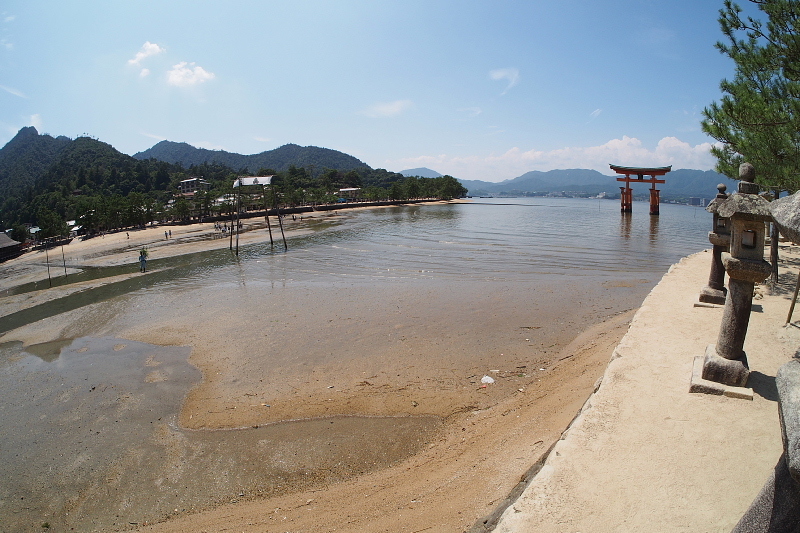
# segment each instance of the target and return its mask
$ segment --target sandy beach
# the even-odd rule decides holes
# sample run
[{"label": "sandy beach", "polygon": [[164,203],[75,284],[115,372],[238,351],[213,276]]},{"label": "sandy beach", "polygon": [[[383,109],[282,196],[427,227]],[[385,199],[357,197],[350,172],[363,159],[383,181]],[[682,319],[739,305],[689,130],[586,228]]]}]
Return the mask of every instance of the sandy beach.
[{"label": "sandy beach", "polygon": [[[192,346],[190,363],[203,373],[176,411],[175,426],[160,425],[153,439],[171,442],[173,468],[210,452],[212,444],[183,437],[208,430],[238,428],[239,450],[255,450],[266,441],[283,443],[282,461],[301,452],[307,459],[288,466],[280,487],[243,489],[219,486],[213,499],[203,498],[202,471],[176,474],[175,483],[185,487],[164,512],[165,500],[131,503],[102,518],[103,506],[81,503],[83,516],[42,516],[39,520],[62,529],[170,531],[464,531],[481,526],[481,520],[506,508],[504,501],[527,471],[558,441],[545,466],[524,494],[509,507],[499,527],[504,531],[536,530],[548,522],[552,531],[644,530],[631,516],[647,521],[655,500],[668,509],[679,505],[663,495],[684,486],[677,457],[691,454],[680,442],[707,456],[700,434],[726,420],[707,414],[702,421],[689,421],[680,413],[686,404],[734,410],[744,401],[687,394],[692,354],[716,338],[721,308],[692,307],[706,279],[710,255],[702,252],[682,261],[667,274],[638,312],[631,310],[586,328],[561,330],[536,361],[512,354],[532,336],[529,323],[504,324],[468,313],[458,317],[467,329],[478,321],[500,332],[485,342],[499,342],[500,335],[517,340],[488,351],[477,363],[455,360],[447,371],[428,363],[429,353],[464,335],[460,330],[434,344],[425,324],[436,322],[438,309],[366,317],[358,311],[386,295],[366,292],[334,309],[308,296],[292,303],[303,309],[302,324],[289,325],[285,310],[261,317],[276,321],[270,347],[298,336],[298,327],[335,334],[327,323],[333,316],[339,325],[352,320],[361,340],[353,340],[354,351],[365,350],[388,330],[398,338],[406,356],[386,352],[372,362],[352,357],[344,367],[322,357],[301,372],[292,370],[291,354],[270,366],[248,355],[257,336],[248,326],[228,321],[199,329],[196,325],[226,312],[224,297],[212,311],[201,307],[154,328],[146,308],[125,309],[124,322],[105,304],[90,305],[3,334],[0,342],[17,341],[28,347],[63,339],[108,336],[161,346]],[[137,249],[147,245],[155,273],[159,258],[230,246],[228,239],[212,239],[213,225],[171,226],[172,239],[164,239],[164,227],[107,235],[65,246],[66,267],[130,265],[130,270],[111,277],[1,297],[2,318],[73,293],[138,276]],[[742,440],[741,453],[755,458],[737,479],[736,495],[714,515],[683,511],[680,525],[664,520],[664,530],[721,530],[736,522],[774,464],[780,444],[774,400],[756,394],[747,424],[759,423],[758,441]],[[777,316],[787,311],[795,249],[783,246],[782,281],[774,291],[762,290],[747,342],[760,343],[747,353],[770,351],[775,361],[757,368],[766,376],[774,376],[777,363],[791,357],[797,336]],[[4,264],[0,291],[25,283],[48,283],[43,252],[32,252]],[[279,436],[256,433],[287,420],[340,422],[354,413],[345,432],[351,441],[317,440],[322,429],[296,425]],[[648,408],[669,409],[667,425],[684,436],[659,438],[641,430],[647,419],[621,417],[630,402],[637,417]],[[391,419],[419,425],[391,437],[392,453],[365,446],[385,420],[392,426]],[[92,495],[133,489],[124,479],[103,474],[92,486]],[[313,230],[308,226],[342,215],[324,213],[287,223],[287,236]],[[269,241],[265,230],[243,232],[240,243]],[[132,455],[116,468],[147,469],[146,462]],[[655,342],[663,361],[637,360]],[[604,467],[590,476],[576,474],[585,466],[578,458]],[[298,341],[297,350],[319,350],[315,338]],[[714,478],[696,493],[709,496],[722,480]],[[330,454],[331,442],[341,442],[345,455]],[[484,388],[479,379],[490,374],[496,383]],[[629,475],[643,480],[626,492]],[[615,493],[613,506],[597,491]],[[154,295],[154,305],[169,305],[165,297]],[[650,476],[631,473],[631,468],[652,471]],[[657,442],[671,450],[665,460]],[[148,515],[147,504],[162,510]],[[601,387],[586,404],[605,372]],[[584,408],[565,436],[563,431]],[[465,293],[464,302],[480,296]]]}]

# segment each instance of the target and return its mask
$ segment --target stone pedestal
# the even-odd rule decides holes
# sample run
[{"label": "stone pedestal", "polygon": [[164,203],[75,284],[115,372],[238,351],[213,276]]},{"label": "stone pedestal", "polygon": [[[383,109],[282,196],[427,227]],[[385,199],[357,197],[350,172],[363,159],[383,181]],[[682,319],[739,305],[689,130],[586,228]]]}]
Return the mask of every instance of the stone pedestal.
[{"label": "stone pedestal", "polygon": [[729,288],[719,332],[717,344],[707,346],[701,378],[727,385],[741,387],[745,385],[749,376],[749,369],[746,355],[743,349],[752,308],[752,299],[755,283],[763,281],[769,274],[771,267],[769,262],[735,258],[723,252],[722,262],[729,275]]},{"label": "stone pedestal", "polygon": [[727,293],[724,283],[725,269],[722,262],[722,253],[729,251],[730,243],[730,233],[729,220],[719,216],[718,210],[721,204],[729,198],[726,192],[727,186],[719,183],[717,187],[718,192],[714,199],[706,206],[706,211],[713,214],[712,230],[708,235],[709,241],[712,245],[712,263],[708,283],[701,291],[699,302],[724,305]]},{"label": "stone pedestal", "polygon": [[703,362],[702,379],[736,387],[745,387],[750,373],[745,352],[742,352],[740,357],[735,359],[729,359],[722,357],[718,354],[716,345],[712,344],[707,346]]},{"label": "stone pedestal", "polygon": [[[741,357],[752,308],[752,299],[756,280],[763,281],[769,274],[772,266],[766,261],[757,262],[732,258],[727,254],[723,254],[723,260],[729,275],[729,291],[724,310],[717,343],[717,352],[723,357],[730,359],[736,359]],[[749,268],[746,270],[738,270],[736,269]]]},{"label": "stone pedestal", "polygon": [[725,269],[722,262],[722,253],[727,251],[729,247],[729,235],[724,235],[713,232],[709,232],[709,241],[713,244],[712,253],[712,263],[708,283],[701,291],[699,299],[700,302],[724,305],[726,300],[727,290],[724,285],[724,279]]},{"label": "stone pedestal", "polygon": [[749,376],[747,358],[743,348],[750,318],[754,285],[761,282],[769,276],[772,266],[763,259],[765,236],[764,222],[771,220],[768,203],[758,195],[758,185],[754,183],[755,173],[752,165],[746,163],[740,166],[741,181],[738,192],[732,195],[719,205],[717,212],[719,216],[729,219],[732,224],[730,236],[730,253],[721,252],[721,262],[729,277],[728,290],[717,343],[707,347],[702,372],[703,379],[727,385],[740,387],[745,385]]}]

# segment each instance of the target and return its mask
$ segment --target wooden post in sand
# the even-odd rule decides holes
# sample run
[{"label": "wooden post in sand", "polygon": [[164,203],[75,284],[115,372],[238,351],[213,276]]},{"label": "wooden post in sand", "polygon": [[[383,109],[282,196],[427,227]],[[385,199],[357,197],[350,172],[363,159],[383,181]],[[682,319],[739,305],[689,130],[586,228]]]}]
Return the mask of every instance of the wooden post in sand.
[{"label": "wooden post in sand", "polygon": [[230,214],[231,226],[229,232],[229,248],[232,252],[233,248],[233,234],[234,216],[233,209],[234,207],[232,202],[231,207],[231,216]]},{"label": "wooden post in sand", "polygon": [[284,230],[280,213],[277,200],[277,195],[273,194],[275,208],[279,223],[283,240],[285,251],[288,251],[288,247],[286,242]]},{"label": "wooden post in sand", "polygon": [[46,255],[46,259],[47,269],[48,275],[49,287],[52,287],[52,281],[50,273],[49,257],[48,250],[48,244],[46,239],[45,238],[44,244]]},{"label": "wooden post in sand", "polygon": [[66,267],[64,251],[63,240],[61,246],[62,256],[62,260],[64,268],[65,273],[65,277],[67,277],[68,276]]},{"label": "wooden post in sand", "polygon": [[[241,187],[239,187],[237,198],[236,221],[236,243],[235,254],[238,258],[239,240],[239,227],[240,221],[241,199]],[[241,186],[241,179],[239,179],[239,183]]]},{"label": "wooden post in sand", "polygon": [[[283,227],[279,211],[277,205],[277,199],[272,188],[271,180],[274,176],[270,175],[268,176],[239,177],[234,182],[233,187],[254,186],[262,185],[262,194],[265,204],[265,216],[270,236],[271,245],[274,245],[269,218],[266,196],[266,186],[269,185],[275,202],[275,206],[282,234],[283,234]],[[241,188],[238,194],[236,230],[237,232],[237,245],[236,252],[238,256],[239,214],[241,199]],[[288,249],[284,234],[284,244],[285,250]]]},{"label": "wooden post in sand", "polygon": [[786,321],[785,325],[790,324],[792,316],[800,290],[800,274],[799,272],[792,300]]},{"label": "wooden post in sand", "polygon": [[267,225],[269,233],[270,238],[271,248],[274,248],[274,244],[273,237],[271,230],[271,226],[269,220],[269,215],[268,211],[269,211],[268,203],[266,193],[266,185],[262,185],[262,198],[264,202],[265,214],[265,218]]}]

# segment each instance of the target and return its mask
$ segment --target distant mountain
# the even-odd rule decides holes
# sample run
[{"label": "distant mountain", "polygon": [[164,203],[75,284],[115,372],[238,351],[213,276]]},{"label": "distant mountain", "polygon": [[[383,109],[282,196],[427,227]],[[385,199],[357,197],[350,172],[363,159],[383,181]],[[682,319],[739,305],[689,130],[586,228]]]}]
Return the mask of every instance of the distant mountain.
[{"label": "distant mountain", "polygon": [[406,177],[413,176],[429,178],[435,178],[442,177],[443,175],[435,171],[425,167],[421,167],[402,171],[399,173]]},{"label": "distant mountain", "polygon": [[256,172],[260,169],[270,169],[283,172],[293,165],[299,168],[315,167],[315,172],[330,169],[345,171],[360,169],[369,169],[370,167],[353,156],[331,149],[310,146],[304,147],[294,144],[288,144],[272,150],[250,155],[243,155],[220,150],[212,150],[197,148],[183,142],[161,141],[152,147],[133,156],[138,160],[154,159],[170,163],[178,163],[187,168],[193,165],[216,163],[238,170],[245,168],[249,171]]},{"label": "distant mountain", "polygon": [[[6,229],[17,223],[34,223],[40,219],[76,219],[90,204],[97,205],[94,213],[126,215],[141,213],[144,205],[164,205],[177,189],[179,182],[190,175],[204,178],[215,190],[222,191],[230,181],[230,175],[244,170],[254,172],[270,170],[290,175],[289,187],[308,189],[327,187],[371,187],[387,189],[404,179],[402,175],[382,169],[373,169],[354,157],[334,150],[288,144],[277,149],[249,156],[194,148],[184,143],[162,142],[135,158],[120,152],[110,145],[89,137],[67,138],[42,135],[33,127],[22,128],[15,137],[0,149],[0,229]],[[101,224],[105,228],[119,227],[121,218],[112,219],[108,215]],[[137,207],[123,206],[120,199],[137,203]]]},{"label": "distant mountain", "polygon": [[705,171],[685,169],[679,169],[668,173],[665,177],[666,183],[660,187],[662,190],[662,194],[667,194],[675,196],[696,197],[712,198],[717,193],[716,186],[721,183],[727,185],[727,193],[736,192],[738,184],[738,180],[733,180],[722,174],[712,171]]},{"label": "distant mountain", "polygon": [[72,141],[66,137],[60,137],[54,138],[49,135],[40,135],[34,126],[22,128],[13,139],[6,144],[0,151],[0,197],[8,196],[7,189],[23,187],[31,185],[38,180],[59,156],[63,149],[67,147]]},{"label": "distant mountain", "polygon": [[[543,171],[531,171],[516,178],[496,183],[474,180],[458,180],[469,190],[469,194],[475,196],[504,195],[524,195],[557,193],[595,195],[604,192],[609,195],[618,195],[620,183],[616,180],[617,176],[608,176],[594,170],[579,169]],[[724,175],[711,171],[680,169],[668,173],[665,177],[666,183],[658,185],[663,199],[698,197],[712,198],[716,193],[716,184],[725,183],[730,191],[735,183]],[[633,187],[635,196],[645,196],[647,187]]]}]

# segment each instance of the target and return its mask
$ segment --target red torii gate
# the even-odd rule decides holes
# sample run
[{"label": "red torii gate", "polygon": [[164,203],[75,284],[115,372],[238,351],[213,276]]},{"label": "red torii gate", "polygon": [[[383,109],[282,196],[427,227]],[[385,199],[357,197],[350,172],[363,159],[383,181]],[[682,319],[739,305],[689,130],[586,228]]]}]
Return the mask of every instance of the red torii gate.
[{"label": "red torii gate", "polygon": [[[659,190],[655,188],[658,183],[665,183],[665,179],[657,179],[657,176],[662,176],[671,171],[671,166],[663,167],[646,168],[642,167],[624,167],[611,164],[610,168],[619,174],[624,174],[626,177],[618,177],[616,181],[625,182],[625,187],[620,187],[621,195],[621,213],[628,213],[632,212],[633,195],[630,186],[631,182],[651,183],[650,196],[650,215],[659,215]],[[645,180],[644,176],[651,176]],[[631,178],[632,174],[636,177]]]}]

